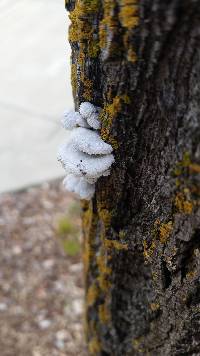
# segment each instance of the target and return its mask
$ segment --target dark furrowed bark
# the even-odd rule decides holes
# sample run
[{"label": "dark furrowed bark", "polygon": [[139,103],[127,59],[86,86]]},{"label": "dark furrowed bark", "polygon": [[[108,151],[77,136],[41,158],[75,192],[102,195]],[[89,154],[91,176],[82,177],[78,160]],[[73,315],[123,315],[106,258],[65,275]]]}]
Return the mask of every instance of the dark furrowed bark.
[{"label": "dark furrowed bark", "polygon": [[99,1],[80,0],[67,2],[71,14],[72,24],[70,31],[70,40],[72,48],[72,82],[76,107],[83,101],[89,101],[103,108],[101,136],[115,148],[115,164],[109,177],[98,179],[95,197],[92,202],[83,204],[84,252],[86,287],[86,331],[89,354],[104,355],[193,355],[200,353],[200,287],[199,283],[200,243],[200,10],[199,1],[133,1]]}]

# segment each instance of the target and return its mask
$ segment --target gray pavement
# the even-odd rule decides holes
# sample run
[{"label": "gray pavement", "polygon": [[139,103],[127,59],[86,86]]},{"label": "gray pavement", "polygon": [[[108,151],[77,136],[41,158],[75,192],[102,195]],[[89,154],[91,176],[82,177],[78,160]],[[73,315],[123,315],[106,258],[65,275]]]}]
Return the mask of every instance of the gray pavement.
[{"label": "gray pavement", "polygon": [[57,146],[68,136],[60,127],[60,119],[64,110],[73,108],[70,81],[70,50],[67,40],[68,15],[65,11],[63,1],[55,0],[48,1],[44,0],[18,0],[14,2],[10,0],[0,0],[0,130],[0,192],[17,189],[63,175],[63,171],[56,159]]}]

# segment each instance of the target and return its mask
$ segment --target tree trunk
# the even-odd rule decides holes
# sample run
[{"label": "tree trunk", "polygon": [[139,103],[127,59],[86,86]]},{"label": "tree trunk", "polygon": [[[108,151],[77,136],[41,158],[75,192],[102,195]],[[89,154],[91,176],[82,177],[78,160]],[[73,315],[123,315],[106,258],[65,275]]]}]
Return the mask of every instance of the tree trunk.
[{"label": "tree trunk", "polygon": [[115,162],[110,176],[99,179],[94,199],[89,203],[83,203],[84,254],[86,295],[86,332],[89,355],[191,355],[200,354],[200,146],[200,4],[198,0],[115,0],[69,0],[66,4],[72,23],[68,34],[72,49],[72,85],[76,108],[82,101],[88,101],[103,108],[101,116],[102,125],[101,134],[103,139],[114,147]]}]

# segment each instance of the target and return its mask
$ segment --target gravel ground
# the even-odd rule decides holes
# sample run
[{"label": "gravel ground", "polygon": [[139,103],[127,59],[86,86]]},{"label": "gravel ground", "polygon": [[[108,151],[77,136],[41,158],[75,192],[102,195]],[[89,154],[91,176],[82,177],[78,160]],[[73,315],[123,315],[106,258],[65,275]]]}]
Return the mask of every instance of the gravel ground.
[{"label": "gravel ground", "polygon": [[[71,256],[64,251],[62,241],[63,236],[59,236],[66,230],[80,240],[80,220],[78,212],[78,205],[73,196],[65,192],[59,182],[52,182],[20,192],[0,194],[0,356],[64,356],[85,355],[82,321],[83,307],[83,283],[82,268],[80,252],[69,250]],[[67,217],[69,226],[62,228],[60,221],[63,221],[63,217]],[[76,232],[71,228],[72,220]]]}]

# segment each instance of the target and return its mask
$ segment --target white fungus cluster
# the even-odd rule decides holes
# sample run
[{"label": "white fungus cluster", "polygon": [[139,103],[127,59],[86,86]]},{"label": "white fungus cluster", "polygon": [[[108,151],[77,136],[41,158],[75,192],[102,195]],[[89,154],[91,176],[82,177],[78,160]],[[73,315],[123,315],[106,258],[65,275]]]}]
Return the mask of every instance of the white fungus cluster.
[{"label": "white fungus cluster", "polygon": [[90,103],[85,102],[80,105],[79,112],[72,111],[64,114],[62,124],[65,129],[71,130],[71,134],[67,142],[62,145],[59,149],[58,156],[58,160],[62,163],[67,175],[63,182],[66,189],[79,195],[81,199],[91,199],[95,191],[95,183],[99,177],[109,175],[111,166],[114,161],[113,151],[112,146],[106,143],[102,140],[98,131],[100,128],[99,114],[100,108],[96,107]]}]

